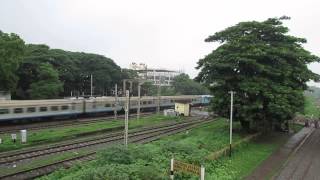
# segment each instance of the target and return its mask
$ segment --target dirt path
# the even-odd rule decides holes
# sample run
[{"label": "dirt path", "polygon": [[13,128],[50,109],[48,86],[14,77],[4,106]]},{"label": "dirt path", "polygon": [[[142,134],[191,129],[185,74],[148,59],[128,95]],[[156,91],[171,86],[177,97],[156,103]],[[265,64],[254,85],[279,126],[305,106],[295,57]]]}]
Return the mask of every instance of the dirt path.
[{"label": "dirt path", "polygon": [[311,133],[313,129],[311,128],[304,128],[296,134],[290,137],[286,144],[285,144],[276,151],[264,161],[253,171],[251,175],[250,175],[245,179],[252,180],[268,179],[270,178],[281,169],[283,165],[289,157],[292,152],[296,149],[303,140],[306,137]]},{"label": "dirt path", "polygon": [[320,129],[316,129],[311,135],[305,142],[298,151],[291,156],[288,161],[285,165],[284,167],[274,179],[279,180],[288,179],[293,180],[297,179],[309,180],[313,180],[320,179]]}]

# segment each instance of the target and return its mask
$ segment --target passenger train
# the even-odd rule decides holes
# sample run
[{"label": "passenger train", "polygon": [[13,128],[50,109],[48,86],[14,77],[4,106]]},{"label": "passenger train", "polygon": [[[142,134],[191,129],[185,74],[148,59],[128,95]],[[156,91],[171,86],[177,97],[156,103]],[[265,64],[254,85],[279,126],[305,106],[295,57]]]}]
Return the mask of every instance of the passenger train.
[{"label": "passenger train", "polygon": [[[101,113],[112,113],[116,110],[117,111],[123,111],[125,104],[125,97],[119,97],[116,103],[115,97],[96,97],[98,98],[85,99],[75,98],[65,99],[43,100],[16,100],[0,101],[0,121],[2,122],[6,121],[7,122],[18,120],[35,119],[54,118],[69,117],[75,117],[83,115],[87,115]],[[193,106],[202,105],[207,105],[212,97],[213,96],[207,95],[184,95],[180,96],[161,96],[160,101],[160,107],[161,109],[173,107],[175,102],[181,100],[187,100],[191,102]],[[141,110],[150,110],[155,109],[158,105],[158,97],[152,96],[143,96],[140,101]],[[138,97],[130,97],[130,110],[137,109],[138,105]]]}]

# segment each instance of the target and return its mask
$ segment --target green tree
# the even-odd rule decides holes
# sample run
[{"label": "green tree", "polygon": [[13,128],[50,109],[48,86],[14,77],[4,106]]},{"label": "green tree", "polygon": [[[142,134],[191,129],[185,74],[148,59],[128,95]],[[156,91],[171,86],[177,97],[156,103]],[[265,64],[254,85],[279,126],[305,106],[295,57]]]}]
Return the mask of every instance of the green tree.
[{"label": "green tree", "polygon": [[230,96],[227,92],[232,90],[236,92],[235,101],[235,120],[239,120],[245,129],[253,128],[253,129],[277,127],[287,120],[292,118],[295,113],[303,109],[304,101],[303,91],[307,89],[306,82],[310,80],[319,81],[319,76],[308,69],[307,64],[314,62],[319,62],[319,58],[313,55],[301,46],[307,41],[302,38],[298,38],[287,34],[289,29],[283,25],[282,20],[290,18],[284,17],[280,18],[271,18],[261,22],[254,21],[237,23],[238,24],[216,33],[205,40],[207,42],[219,42],[221,45],[197,63],[200,70],[197,80],[204,82],[209,86],[214,96],[212,103],[213,110],[221,116],[228,117],[229,110]]},{"label": "green tree", "polygon": [[20,78],[17,91],[14,98],[23,99],[30,99],[29,89],[31,84],[37,81],[37,75],[39,67],[42,63],[47,63],[51,64],[54,70],[58,72],[59,80],[63,85],[63,91],[58,95],[63,96],[69,96],[71,91],[75,95],[80,95],[83,91],[86,95],[90,93],[90,75],[93,74],[93,82],[95,94],[109,94],[115,83],[120,81],[124,73],[121,72],[121,68],[115,64],[112,60],[101,55],[77,52],[71,52],[58,49],[51,49],[46,45],[40,45],[28,44],[26,50],[24,60],[18,72]]},{"label": "green tree", "polygon": [[206,87],[195,81],[191,79],[190,78],[188,75],[183,73],[175,77],[173,82],[173,86],[176,93],[176,94],[191,95],[195,95],[208,94],[209,92]]},{"label": "green tree", "polygon": [[[87,92],[87,95],[90,91],[90,75],[93,74],[93,83],[95,94],[99,94],[102,95],[106,94],[107,91],[110,96],[111,91],[114,87],[115,82],[116,83],[120,84],[122,79],[121,68],[115,64],[113,60],[101,55],[84,53],[71,53],[70,58],[74,60],[76,66],[80,70],[76,77],[77,81],[77,85],[82,92]],[[78,89],[73,89],[76,90]]]},{"label": "green tree", "polygon": [[18,35],[14,34],[10,34],[4,33],[0,30],[0,91],[15,91],[16,85],[17,85],[18,77],[16,73],[17,69],[18,69],[23,57],[25,46],[24,42]]},{"label": "green tree", "polygon": [[63,89],[63,85],[59,80],[58,72],[57,71],[53,69],[52,65],[48,63],[43,63],[39,65],[39,67],[38,72],[36,77],[36,81],[31,83],[30,85],[30,89],[28,91],[29,94],[31,99],[48,99],[57,98],[59,94]]},{"label": "green tree", "polygon": [[[19,99],[30,99],[34,98],[38,99],[43,98],[43,99],[52,98],[57,98],[59,93],[61,92],[61,83],[58,76],[55,75],[59,75],[58,71],[52,66],[52,56],[49,51],[49,47],[45,45],[33,45],[31,44],[26,46],[25,55],[23,61],[18,70],[17,74],[19,78],[17,89],[15,95],[14,93],[14,98]],[[53,89],[45,92],[39,92],[38,97],[35,93],[46,88],[44,81],[48,80],[47,87],[52,86]],[[45,73],[47,73],[50,77],[45,77]],[[58,86],[60,88],[54,88]],[[36,88],[40,88],[37,90]]]}]

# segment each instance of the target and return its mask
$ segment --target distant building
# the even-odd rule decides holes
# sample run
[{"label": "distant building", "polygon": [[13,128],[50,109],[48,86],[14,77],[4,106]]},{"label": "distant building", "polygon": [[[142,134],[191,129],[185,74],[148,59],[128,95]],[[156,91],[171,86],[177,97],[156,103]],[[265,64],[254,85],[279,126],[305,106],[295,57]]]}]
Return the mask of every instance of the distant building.
[{"label": "distant building", "polygon": [[0,101],[3,100],[11,100],[11,93],[6,91],[0,91]]},{"label": "distant building", "polygon": [[142,63],[138,64],[133,62],[133,63],[130,64],[129,68],[138,72],[138,75],[140,79],[144,79],[147,80],[152,81],[154,85],[167,86],[171,86],[173,81],[173,78],[176,76],[181,74],[183,72],[181,71],[170,70],[164,69],[148,68],[146,64]]}]

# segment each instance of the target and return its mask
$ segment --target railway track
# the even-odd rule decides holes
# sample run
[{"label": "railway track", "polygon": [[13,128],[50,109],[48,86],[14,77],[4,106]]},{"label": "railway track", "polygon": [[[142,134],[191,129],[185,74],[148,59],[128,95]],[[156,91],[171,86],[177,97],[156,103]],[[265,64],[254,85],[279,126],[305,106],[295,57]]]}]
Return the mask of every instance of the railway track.
[{"label": "railway track", "polygon": [[[117,132],[115,133],[110,133],[104,136],[92,139],[85,140],[81,141],[68,143],[64,144],[60,144],[55,146],[43,148],[27,151],[20,151],[13,153],[9,154],[5,153],[4,155],[0,155],[0,166],[4,164],[15,163],[21,161],[21,160],[30,159],[41,156],[68,151],[96,145],[101,144],[118,141],[123,139],[123,132]],[[140,130],[135,130],[129,131],[129,138],[145,134],[152,132],[164,130],[169,129],[175,126],[187,125],[191,123],[196,123],[199,121],[190,120],[182,123],[180,122],[171,123],[149,127],[138,129]]]},{"label": "railway track", "polygon": [[[16,162],[34,158],[41,156],[51,155],[51,154],[64,152],[82,148],[99,144],[115,143],[123,141],[123,133],[120,132],[111,134],[105,137],[88,141],[74,143],[72,144],[66,144],[61,146],[46,148],[40,150],[17,153],[4,157],[0,157],[0,164],[4,165],[5,164],[16,163]],[[200,120],[192,120],[180,123],[172,123],[160,126],[144,128],[137,130],[129,132],[129,142],[134,143],[144,143],[152,141],[157,139],[163,136],[173,134],[190,129],[201,124],[212,121],[207,119],[202,119]],[[12,174],[4,175],[0,175],[0,179],[29,179],[41,176],[49,173],[61,167],[67,168],[75,163],[94,159],[96,151],[87,154],[76,157],[63,160],[50,164],[27,170],[20,171]]]},{"label": "railway track", "polygon": [[[105,116],[107,117],[91,118],[84,118],[73,120],[63,120],[51,122],[45,122],[29,124],[21,125],[9,126],[5,126],[0,128],[0,134],[11,133],[16,133],[16,132],[21,130],[22,129],[35,130],[39,130],[49,128],[63,127],[68,126],[72,126],[82,124],[88,124],[100,122],[104,122],[110,120],[114,120],[114,116]],[[150,112],[146,113],[141,113],[140,117],[143,117],[155,114],[155,112]],[[123,119],[124,117],[124,115],[118,115],[118,119]],[[135,114],[131,114],[130,117],[134,117],[137,115]]]}]

